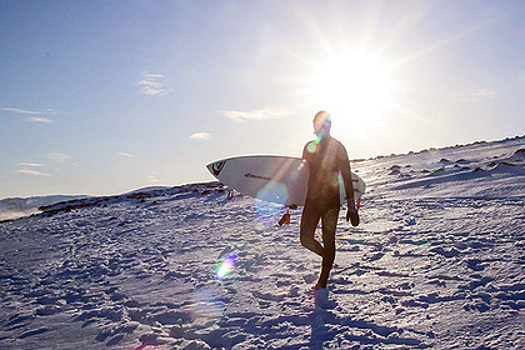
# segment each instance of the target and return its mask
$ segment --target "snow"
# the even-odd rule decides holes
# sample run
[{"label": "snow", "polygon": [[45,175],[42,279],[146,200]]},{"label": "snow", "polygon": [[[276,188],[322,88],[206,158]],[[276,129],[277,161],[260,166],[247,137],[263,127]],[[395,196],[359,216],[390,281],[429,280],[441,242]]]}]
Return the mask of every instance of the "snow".
[{"label": "snow", "polygon": [[[238,194],[227,201],[228,189],[218,183],[194,184],[171,188],[153,188],[116,196],[78,199],[41,208],[42,214],[0,223],[0,349],[10,349],[208,349],[522,349],[525,342],[524,214],[525,192],[525,138],[519,138],[357,161],[351,166],[368,184],[361,208],[361,225],[337,242],[336,262],[330,277],[328,297],[315,296],[311,288],[318,276],[321,260],[300,245],[298,235],[301,209],[291,210],[291,225],[280,227],[276,224],[283,211]],[[340,217],[339,234],[343,234],[350,226]],[[218,273],[226,259],[233,267]]]}]

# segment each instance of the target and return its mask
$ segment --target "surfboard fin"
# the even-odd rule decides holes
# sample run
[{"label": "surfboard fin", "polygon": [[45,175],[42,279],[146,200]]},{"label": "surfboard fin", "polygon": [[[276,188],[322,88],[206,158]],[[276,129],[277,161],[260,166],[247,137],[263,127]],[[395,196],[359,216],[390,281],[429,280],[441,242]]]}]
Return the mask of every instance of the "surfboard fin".
[{"label": "surfboard fin", "polygon": [[287,207],[285,212],[279,222],[279,226],[285,225],[290,225],[291,220],[291,216],[289,212],[289,208]]}]

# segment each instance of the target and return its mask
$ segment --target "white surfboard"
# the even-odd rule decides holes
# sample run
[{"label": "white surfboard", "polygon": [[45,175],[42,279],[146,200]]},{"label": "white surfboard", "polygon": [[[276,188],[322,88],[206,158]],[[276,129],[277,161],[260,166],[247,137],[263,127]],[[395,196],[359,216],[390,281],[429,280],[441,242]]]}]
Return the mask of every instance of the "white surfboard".
[{"label": "white surfboard", "polygon": [[[309,173],[308,163],[300,158],[295,157],[262,155],[260,156],[241,156],[216,161],[207,165],[208,170],[222,183],[239,192],[263,200],[277,203],[287,206],[301,206],[305,203]],[[366,186],[363,180],[357,175],[352,172],[352,178],[354,189],[354,195],[356,200],[364,194]],[[340,177],[341,204],[346,204],[344,185]]]}]

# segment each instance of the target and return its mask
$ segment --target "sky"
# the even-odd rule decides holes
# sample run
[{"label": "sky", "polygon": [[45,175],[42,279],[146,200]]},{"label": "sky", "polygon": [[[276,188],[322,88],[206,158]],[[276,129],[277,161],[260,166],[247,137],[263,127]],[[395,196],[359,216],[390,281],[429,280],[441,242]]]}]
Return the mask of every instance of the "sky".
[{"label": "sky", "polygon": [[0,0],[0,198],[58,194],[110,195],[148,186],[170,186],[214,180],[204,166],[218,159],[245,154],[274,154],[300,156],[305,143],[313,138],[312,117],[324,109],[332,115],[332,134],[345,145],[352,160],[485,140],[493,140],[525,134],[525,2],[508,0],[374,1],[293,1],[277,0],[255,1],[142,1],[54,1]]}]

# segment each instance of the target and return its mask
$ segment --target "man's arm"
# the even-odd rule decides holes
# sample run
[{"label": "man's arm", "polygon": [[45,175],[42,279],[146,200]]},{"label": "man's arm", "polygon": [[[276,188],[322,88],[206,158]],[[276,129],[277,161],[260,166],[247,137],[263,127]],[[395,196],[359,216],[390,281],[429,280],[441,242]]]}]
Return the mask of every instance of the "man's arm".
[{"label": "man's arm", "polygon": [[346,196],[347,200],[348,208],[346,219],[348,222],[350,219],[352,226],[358,226],[360,221],[358,213],[355,204],[354,191],[353,182],[351,176],[351,171],[350,162],[345,148],[341,143],[341,152],[340,165],[341,173],[345,187]]},{"label": "man's arm", "polygon": [[348,204],[349,209],[355,208],[354,190],[353,183],[351,177],[351,170],[350,163],[345,147],[341,144],[340,159],[340,165],[341,173],[345,187],[346,197]]}]

